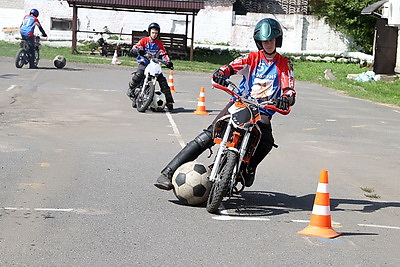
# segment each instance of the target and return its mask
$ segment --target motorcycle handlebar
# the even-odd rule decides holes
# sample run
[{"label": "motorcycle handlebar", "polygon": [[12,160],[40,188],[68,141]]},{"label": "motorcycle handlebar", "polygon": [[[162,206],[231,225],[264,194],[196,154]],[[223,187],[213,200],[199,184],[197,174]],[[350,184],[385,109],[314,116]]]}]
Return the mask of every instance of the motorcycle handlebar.
[{"label": "motorcycle handlebar", "polygon": [[[162,60],[163,55],[159,55],[156,57],[151,54],[147,53],[144,55],[143,56],[143,57],[150,61],[153,59],[154,59],[158,60],[156,61],[159,62],[165,66],[166,66],[167,63]],[[172,67],[169,67],[169,69],[174,70],[174,69],[173,65]]]},{"label": "motorcycle handlebar", "polygon": [[[217,83],[212,79],[211,80],[212,86],[218,89],[222,90],[241,101],[243,100],[243,98],[237,94],[238,90],[239,90],[235,84],[229,80],[225,80],[228,82],[228,87],[226,87],[222,85]],[[291,111],[291,105],[287,110],[283,110],[276,107],[274,101],[269,100],[264,102],[260,103],[260,105],[262,108],[271,110],[279,113],[283,115],[288,115]],[[231,87],[232,89],[228,88]]]}]

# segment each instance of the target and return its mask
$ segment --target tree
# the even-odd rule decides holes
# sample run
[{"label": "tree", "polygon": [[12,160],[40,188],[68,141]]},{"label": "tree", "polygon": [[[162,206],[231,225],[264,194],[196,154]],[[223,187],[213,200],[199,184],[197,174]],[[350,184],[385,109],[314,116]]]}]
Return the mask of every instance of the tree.
[{"label": "tree", "polygon": [[338,31],[343,33],[353,38],[355,43],[359,48],[354,47],[354,49],[360,50],[367,53],[372,53],[374,34],[376,19],[371,16],[361,14],[362,9],[363,9],[371,4],[376,2],[376,0],[351,0],[347,1],[339,0],[312,0],[310,3],[310,8],[313,14],[320,18],[324,18],[327,23],[332,26]]}]

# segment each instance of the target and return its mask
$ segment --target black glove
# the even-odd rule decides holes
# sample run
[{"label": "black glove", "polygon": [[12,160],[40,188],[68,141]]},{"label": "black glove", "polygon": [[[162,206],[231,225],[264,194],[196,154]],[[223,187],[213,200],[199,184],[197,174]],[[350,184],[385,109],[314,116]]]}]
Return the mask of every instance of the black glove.
[{"label": "black glove", "polygon": [[290,101],[288,97],[287,96],[283,96],[276,99],[276,101],[274,105],[279,109],[284,110],[288,110],[288,109],[290,105]]},{"label": "black glove", "polygon": [[137,57],[138,55],[138,50],[134,48],[135,49],[131,49],[130,51],[130,55],[133,57]]},{"label": "black glove", "polygon": [[142,56],[146,54],[144,50],[135,48],[134,48],[130,50],[130,54],[134,57],[137,57],[138,55]]},{"label": "black glove", "polygon": [[216,71],[215,73],[214,71],[213,77],[213,81],[225,87],[228,87],[229,84],[223,74],[218,71]]},{"label": "black glove", "polygon": [[171,61],[167,61],[169,62],[166,62],[166,67],[170,69],[173,69],[173,63]]}]

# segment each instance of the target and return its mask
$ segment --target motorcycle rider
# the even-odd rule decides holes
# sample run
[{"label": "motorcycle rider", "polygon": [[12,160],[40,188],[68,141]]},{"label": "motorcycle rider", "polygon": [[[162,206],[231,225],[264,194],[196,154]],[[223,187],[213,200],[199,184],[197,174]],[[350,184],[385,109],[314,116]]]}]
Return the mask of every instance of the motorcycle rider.
[{"label": "motorcycle rider", "polygon": [[[246,54],[237,58],[227,65],[220,67],[212,76],[213,81],[226,87],[228,86],[227,80],[231,75],[240,74],[244,76],[240,83],[238,94],[242,96],[250,96],[256,99],[260,102],[267,100],[274,100],[276,108],[286,110],[295,103],[294,76],[291,62],[276,51],[276,47],[282,47],[282,39],[283,32],[280,24],[277,20],[270,18],[266,18],[261,20],[256,24],[253,35],[254,40],[259,51]],[[160,189],[167,190],[174,189],[171,180],[172,176],[178,167],[187,162],[194,160],[204,151],[214,145],[212,133],[213,131],[213,126],[217,120],[228,113],[228,108],[234,104],[232,99],[220,113],[219,113],[211,125],[186,145],[167,165],[161,172],[161,174],[154,185]],[[245,186],[250,187],[253,183],[257,166],[265,157],[270,151],[274,145],[274,140],[270,120],[275,112],[270,110],[260,109],[261,113],[261,120],[257,122],[262,133],[260,141],[254,154],[250,161],[246,170],[242,173],[245,180]]]},{"label": "motorcycle rider", "polygon": [[29,63],[29,68],[37,68],[34,63],[34,46],[35,40],[34,31],[36,26],[39,26],[38,27],[41,32],[43,37],[47,37],[47,35],[41,25],[38,19],[37,19],[39,15],[39,11],[36,9],[31,9],[29,15],[25,15],[23,19],[22,23],[20,27],[20,32],[22,39],[28,42],[29,50],[29,55],[28,59]]},{"label": "motorcycle rider", "polygon": [[[166,63],[166,68],[172,68],[173,64],[170,59],[166,51],[162,42],[158,38],[160,31],[160,25],[154,22],[148,25],[148,36],[141,39],[137,44],[133,45],[131,50],[131,54],[135,57],[137,57],[138,65],[137,71],[132,75],[132,80],[129,84],[128,96],[131,98],[135,98],[134,89],[139,86],[142,82],[145,76],[144,71],[149,62],[146,58],[142,57],[147,53],[151,54],[154,56],[158,55],[162,56],[162,60]],[[166,105],[169,111],[173,110],[173,104],[174,102],[167,80],[161,73],[158,77],[158,81],[162,92],[166,98]]]}]

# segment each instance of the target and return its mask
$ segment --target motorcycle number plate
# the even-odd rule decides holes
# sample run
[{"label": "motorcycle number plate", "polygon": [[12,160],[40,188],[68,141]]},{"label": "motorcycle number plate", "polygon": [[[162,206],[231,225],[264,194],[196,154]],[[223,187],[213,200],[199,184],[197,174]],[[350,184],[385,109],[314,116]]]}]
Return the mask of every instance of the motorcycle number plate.
[{"label": "motorcycle number plate", "polygon": [[252,120],[252,115],[251,111],[247,108],[246,107],[244,108],[239,108],[235,109],[234,113],[232,113],[232,120],[237,126],[242,127],[245,123],[253,121]]}]

